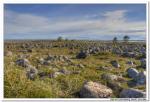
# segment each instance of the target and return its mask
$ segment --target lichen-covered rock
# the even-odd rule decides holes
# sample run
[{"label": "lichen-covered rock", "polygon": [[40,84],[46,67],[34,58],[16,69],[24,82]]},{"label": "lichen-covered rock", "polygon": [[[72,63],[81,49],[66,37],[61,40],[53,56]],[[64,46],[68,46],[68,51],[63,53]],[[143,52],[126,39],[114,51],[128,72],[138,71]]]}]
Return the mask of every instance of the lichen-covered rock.
[{"label": "lichen-covered rock", "polygon": [[130,89],[132,88],[128,89],[123,89],[121,93],[120,94],[120,98],[145,98],[146,97],[146,93],[140,90],[134,89]]},{"label": "lichen-covered rock", "polygon": [[96,82],[88,81],[90,82],[85,82],[83,86],[80,91],[80,97],[85,98],[106,98],[111,97],[113,92],[112,91],[109,87],[108,89],[108,87]]}]

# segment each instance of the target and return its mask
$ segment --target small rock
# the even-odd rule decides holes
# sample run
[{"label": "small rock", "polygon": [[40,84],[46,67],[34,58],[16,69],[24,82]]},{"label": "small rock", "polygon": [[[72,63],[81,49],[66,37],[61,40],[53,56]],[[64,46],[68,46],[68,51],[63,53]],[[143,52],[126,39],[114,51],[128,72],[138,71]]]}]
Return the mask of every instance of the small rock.
[{"label": "small rock", "polygon": [[61,72],[55,72],[51,74],[49,74],[49,78],[55,78],[59,76],[59,75],[63,75],[62,74]]},{"label": "small rock", "polygon": [[78,64],[79,69],[80,68],[84,68],[84,65],[80,64]]},{"label": "small rock", "polygon": [[132,66],[135,64],[131,61],[129,61],[126,63]]},{"label": "small rock", "polygon": [[114,67],[119,68],[120,66],[120,64],[116,61],[111,61],[111,63]]},{"label": "small rock", "polygon": [[66,75],[71,74],[69,73],[72,73],[65,68],[61,69],[58,71]]},{"label": "small rock", "polygon": [[108,82],[108,80],[115,81],[113,80],[117,81],[118,77],[118,76],[106,73],[105,73],[101,75],[101,77],[103,80],[107,80]]},{"label": "small rock", "polygon": [[41,58],[37,61],[41,64],[44,64],[45,60],[42,58]]}]

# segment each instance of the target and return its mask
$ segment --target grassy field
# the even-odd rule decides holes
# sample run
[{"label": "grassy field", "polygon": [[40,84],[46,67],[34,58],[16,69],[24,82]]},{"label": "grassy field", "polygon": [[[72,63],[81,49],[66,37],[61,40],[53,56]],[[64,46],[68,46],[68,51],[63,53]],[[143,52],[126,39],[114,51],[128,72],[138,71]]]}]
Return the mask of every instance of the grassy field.
[{"label": "grassy field", "polygon": [[[29,53],[19,52],[18,50],[23,49],[18,46],[14,46],[14,48],[7,48],[8,43],[5,43],[5,51],[10,50],[8,51],[12,51],[13,55],[11,56],[5,56],[4,59],[4,97],[7,98],[79,98],[78,92],[79,92],[82,86],[85,81],[92,81],[99,82],[107,86],[107,81],[101,78],[102,73],[111,73],[116,75],[120,75],[121,74],[124,78],[124,79],[128,81],[131,80],[126,74],[126,70],[132,66],[127,65],[127,61],[132,60],[137,65],[134,67],[138,69],[136,70],[143,70],[141,69],[136,66],[140,66],[140,62],[138,59],[119,56],[119,55],[112,54],[111,52],[107,52],[99,53],[91,55],[84,59],[77,59],[76,57],[77,53],[81,50],[78,48],[71,49],[67,47],[63,47],[61,48],[57,47],[47,48],[32,48],[33,51]],[[54,70],[52,69],[61,69],[65,67],[67,70],[72,71],[79,71],[82,73],[76,74],[62,75],[55,78],[50,78],[46,77],[41,79],[38,75],[35,80],[31,80],[26,77],[26,70],[20,66],[16,65],[16,60],[19,59],[18,55],[24,55],[22,54],[26,54],[30,55],[28,58],[32,65],[37,67],[38,71],[40,72],[44,72],[49,74],[53,72]],[[62,62],[58,61],[59,62],[52,63],[49,65],[38,65],[37,62],[38,58],[43,58],[48,55],[46,54],[57,55],[62,55],[67,56],[71,59],[73,64],[71,64],[67,65],[66,62]],[[117,68],[117,69],[111,65],[110,61],[112,61],[113,60],[117,60],[122,68]],[[106,70],[98,69],[98,68],[102,66],[106,66],[110,67],[110,70],[104,71]],[[128,88],[127,82],[121,82],[121,87],[124,88]],[[113,97],[118,97],[118,92],[114,90],[112,98]],[[139,89],[145,90],[145,86],[141,86],[139,87],[135,87]],[[84,65],[84,68],[80,68],[79,66],[74,66],[77,65],[80,64]]]}]

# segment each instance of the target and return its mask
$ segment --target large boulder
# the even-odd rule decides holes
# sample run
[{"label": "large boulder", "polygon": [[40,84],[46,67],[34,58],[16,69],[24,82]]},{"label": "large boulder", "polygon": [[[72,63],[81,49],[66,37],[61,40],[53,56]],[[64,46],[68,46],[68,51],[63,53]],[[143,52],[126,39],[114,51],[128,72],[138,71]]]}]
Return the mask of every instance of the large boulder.
[{"label": "large boulder", "polygon": [[146,93],[140,90],[134,89],[128,88],[130,89],[123,89],[120,94],[120,98],[145,98],[146,97]]},{"label": "large boulder", "polygon": [[136,78],[137,77],[139,73],[138,70],[137,70],[134,68],[131,68],[127,69],[128,76],[131,78]]},{"label": "large boulder", "polygon": [[16,62],[17,65],[24,67],[28,67],[30,64],[29,60],[24,58],[25,59],[18,59]]},{"label": "large boulder", "polygon": [[96,82],[88,81],[90,82],[85,82],[83,86],[80,91],[80,97],[85,98],[106,98],[111,97],[113,93],[111,89],[109,88],[108,87]]}]

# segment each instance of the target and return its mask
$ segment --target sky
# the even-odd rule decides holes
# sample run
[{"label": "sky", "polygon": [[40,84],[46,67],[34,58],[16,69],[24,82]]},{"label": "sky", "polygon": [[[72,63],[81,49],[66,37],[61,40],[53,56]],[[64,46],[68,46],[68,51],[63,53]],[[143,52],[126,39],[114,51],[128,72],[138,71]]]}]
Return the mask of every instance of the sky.
[{"label": "sky", "polygon": [[72,39],[95,40],[111,40],[115,37],[119,38],[118,39],[118,40],[122,40],[123,36],[127,35],[129,36],[131,40],[145,40],[146,38],[146,5],[144,4],[5,4],[4,7],[4,39],[56,39],[60,36],[64,38],[65,39]]}]

